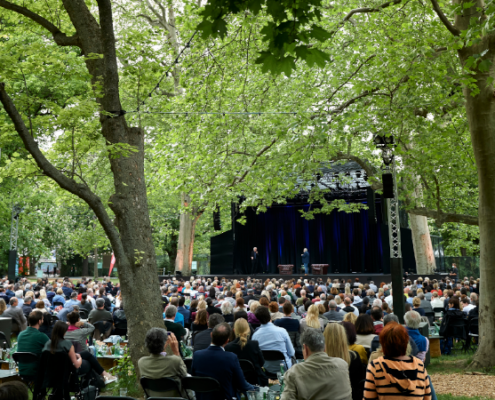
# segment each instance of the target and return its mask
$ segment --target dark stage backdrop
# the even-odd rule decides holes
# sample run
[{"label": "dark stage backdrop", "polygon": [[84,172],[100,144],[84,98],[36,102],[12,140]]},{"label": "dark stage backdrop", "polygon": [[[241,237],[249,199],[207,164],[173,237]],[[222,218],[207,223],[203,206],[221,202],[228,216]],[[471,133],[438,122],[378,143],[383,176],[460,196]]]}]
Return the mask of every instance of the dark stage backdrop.
[{"label": "dark stage backdrop", "polygon": [[[311,264],[329,264],[328,273],[390,273],[388,234],[388,228],[383,219],[382,208],[377,201],[376,208],[376,223],[370,221],[367,210],[362,210],[358,213],[333,212],[329,215],[316,214],[314,220],[307,220],[301,217],[299,210],[307,210],[310,205],[270,207],[267,212],[258,214],[251,208],[245,211],[246,223],[242,225],[236,222],[233,230],[211,238],[211,274],[228,274],[227,265],[231,265],[229,273],[252,274],[250,254],[253,247],[258,247],[261,263],[257,273],[278,273],[277,265],[282,264],[295,264],[294,274],[299,274],[302,266],[301,257],[303,248],[308,248]],[[402,251],[404,259],[404,270],[416,271],[410,230],[402,227]],[[228,241],[233,237],[233,242]]]},{"label": "dark stage backdrop", "polygon": [[383,272],[383,254],[381,222],[382,218],[380,207],[376,207],[377,211],[377,224],[370,223],[367,210],[362,210],[358,213],[333,212],[329,214],[316,214],[314,220],[306,220],[301,215],[300,210],[308,211],[309,205],[302,206],[278,206],[269,208],[265,213],[256,214],[253,209],[248,209],[245,213],[247,221],[245,225],[235,223],[234,262],[238,272],[249,273],[251,266],[250,253],[253,247],[258,247],[261,260],[260,272],[276,273],[278,264],[294,264],[296,268],[294,272],[298,274],[302,265],[301,256],[303,248],[308,248],[311,264],[329,264],[329,273],[345,273],[353,272],[360,273]]}]

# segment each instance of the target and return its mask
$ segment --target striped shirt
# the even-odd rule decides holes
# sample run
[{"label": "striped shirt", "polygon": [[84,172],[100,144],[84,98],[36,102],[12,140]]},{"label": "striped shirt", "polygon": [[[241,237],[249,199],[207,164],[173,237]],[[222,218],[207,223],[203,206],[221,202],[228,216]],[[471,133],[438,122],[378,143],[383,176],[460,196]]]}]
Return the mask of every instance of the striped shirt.
[{"label": "striped shirt", "polygon": [[363,400],[370,400],[375,399],[386,400],[402,399],[406,398],[431,400],[431,393],[427,371],[422,361],[412,356],[407,360],[401,360],[384,357],[380,357],[369,363],[366,374],[366,379]]}]

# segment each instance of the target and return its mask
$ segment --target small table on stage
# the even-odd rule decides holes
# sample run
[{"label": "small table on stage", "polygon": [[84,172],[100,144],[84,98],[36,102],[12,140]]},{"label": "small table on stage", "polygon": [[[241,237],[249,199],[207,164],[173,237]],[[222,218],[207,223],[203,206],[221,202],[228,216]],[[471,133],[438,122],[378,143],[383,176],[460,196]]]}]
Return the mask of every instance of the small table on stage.
[{"label": "small table on stage", "polygon": [[327,275],[329,264],[312,264],[312,273],[315,275]]},{"label": "small table on stage", "polygon": [[292,275],[293,273],[294,265],[290,264],[291,265],[278,265],[279,273],[281,275]]}]

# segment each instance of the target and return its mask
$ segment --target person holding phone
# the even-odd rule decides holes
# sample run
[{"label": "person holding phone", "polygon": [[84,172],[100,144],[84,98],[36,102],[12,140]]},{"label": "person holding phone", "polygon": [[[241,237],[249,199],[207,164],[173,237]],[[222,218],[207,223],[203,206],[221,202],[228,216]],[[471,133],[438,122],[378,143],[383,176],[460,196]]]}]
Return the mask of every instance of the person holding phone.
[{"label": "person holding phone", "polygon": [[165,377],[174,379],[178,384],[181,389],[181,393],[175,390],[163,392],[148,391],[149,397],[181,397],[188,398],[185,392],[181,387],[181,378],[187,377],[187,368],[180,355],[179,348],[179,343],[174,333],[162,328],[151,328],[147,333],[145,339],[145,345],[151,355],[139,358],[138,365],[141,376],[153,379],[157,379]]}]

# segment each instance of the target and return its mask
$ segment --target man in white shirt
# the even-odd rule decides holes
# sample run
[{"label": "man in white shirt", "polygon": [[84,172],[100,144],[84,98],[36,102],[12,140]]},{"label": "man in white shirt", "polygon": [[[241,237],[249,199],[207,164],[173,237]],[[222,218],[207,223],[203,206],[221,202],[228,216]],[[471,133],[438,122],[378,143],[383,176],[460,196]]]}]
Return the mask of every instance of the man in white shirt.
[{"label": "man in white shirt", "polygon": [[470,301],[467,297],[462,300],[463,306],[463,307],[462,311],[467,314],[469,314],[469,310],[470,312],[474,307],[475,309],[475,305],[470,303]]},{"label": "man in white shirt", "polygon": [[392,289],[390,289],[390,295],[385,298],[385,302],[389,305],[389,307],[393,308],[393,304]]},{"label": "man in white shirt", "polygon": [[374,283],[374,281],[370,281],[369,285],[370,289],[374,291],[376,293],[378,292],[378,288],[377,287]]}]

